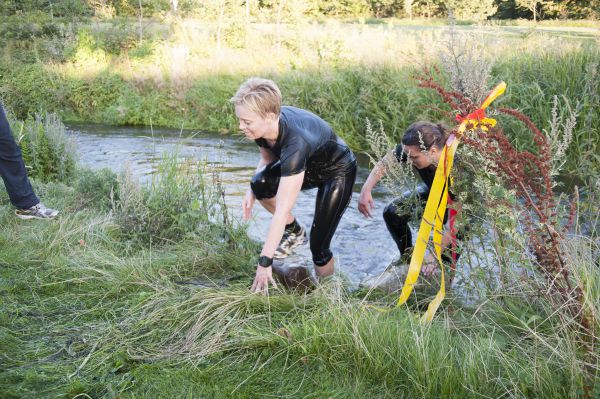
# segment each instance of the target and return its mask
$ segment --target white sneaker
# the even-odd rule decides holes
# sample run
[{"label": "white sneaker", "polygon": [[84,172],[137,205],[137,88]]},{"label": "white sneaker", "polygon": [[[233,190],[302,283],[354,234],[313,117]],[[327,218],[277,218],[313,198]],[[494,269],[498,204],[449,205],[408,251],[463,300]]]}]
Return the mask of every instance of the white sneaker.
[{"label": "white sneaker", "polygon": [[279,245],[274,254],[274,258],[279,259],[285,258],[293,253],[295,248],[303,244],[306,238],[306,231],[304,227],[300,226],[301,227],[300,231],[296,233],[291,231],[284,231],[282,239]]},{"label": "white sneaker", "polygon": [[46,220],[55,218],[58,215],[59,211],[47,207],[43,203],[39,203],[27,209],[19,209],[15,210],[15,214],[18,218],[26,220],[33,219],[46,219]]}]

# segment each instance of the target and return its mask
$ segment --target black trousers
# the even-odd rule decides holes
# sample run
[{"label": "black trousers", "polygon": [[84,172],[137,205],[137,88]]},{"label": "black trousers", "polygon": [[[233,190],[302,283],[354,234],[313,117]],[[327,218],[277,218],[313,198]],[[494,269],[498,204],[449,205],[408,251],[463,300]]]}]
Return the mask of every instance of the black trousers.
[{"label": "black trousers", "polygon": [[[318,187],[314,218],[310,234],[310,247],[314,264],[318,266],[324,266],[330,261],[333,255],[330,249],[330,244],[340,220],[350,201],[357,170],[356,162],[352,161],[345,172],[322,182],[312,182],[305,178],[303,183],[302,190]],[[281,172],[280,161],[269,163],[265,168],[254,175],[251,181],[251,187],[258,200],[274,197],[277,193]]]},{"label": "black trousers", "polygon": [[0,102],[0,173],[12,204],[19,209],[27,209],[41,202],[35,194],[27,176],[26,170],[21,151],[12,134],[10,128],[5,112]]},{"label": "black trousers", "polygon": [[[409,224],[411,217],[415,214],[418,218],[422,218],[422,212],[429,196],[429,187],[424,184],[420,184],[415,191],[407,191],[400,197],[396,199],[384,209],[383,216],[387,227],[398,248],[401,256],[411,256],[412,252],[412,236]],[[447,247],[442,254],[442,260],[446,263],[452,263],[451,249]],[[459,231],[457,234],[457,241],[463,240],[464,236]],[[444,216],[444,223],[446,223],[448,216],[448,208]],[[457,260],[460,253],[457,249]]]}]

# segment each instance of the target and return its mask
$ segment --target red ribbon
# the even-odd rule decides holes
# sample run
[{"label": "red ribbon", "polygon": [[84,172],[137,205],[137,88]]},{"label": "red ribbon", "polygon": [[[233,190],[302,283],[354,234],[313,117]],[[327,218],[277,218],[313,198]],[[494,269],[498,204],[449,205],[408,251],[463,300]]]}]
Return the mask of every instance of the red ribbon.
[{"label": "red ribbon", "polygon": [[464,117],[459,114],[456,115],[456,121],[460,123],[461,123],[466,120],[466,121],[471,120],[476,120],[480,121],[486,118],[485,112],[483,108],[478,108],[478,109]]},{"label": "red ribbon", "polygon": [[455,225],[457,213],[456,209],[452,208],[453,202],[449,194],[448,196],[449,214],[449,225],[451,236],[451,253],[452,259],[451,270],[454,271],[456,270],[456,264],[458,256],[457,251],[457,230]]},{"label": "red ribbon", "polygon": [[[451,270],[454,272],[456,269],[456,263],[458,258],[457,249],[457,230],[455,225],[457,213],[456,209],[452,207],[453,201],[449,193],[448,192],[447,202],[449,214],[449,227],[451,235],[451,255],[452,259]],[[450,182],[449,175],[446,164],[444,164],[444,175],[446,179],[446,183],[449,187]],[[446,153],[446,161],[447,159],[448,145],[446,145],[444,149]],[[467,116],[467,119],[477,112],[477,111]],[[483,115],[483,109],[479,109],[480,110]],[[450,282],[453,278],[452,274]]]}]

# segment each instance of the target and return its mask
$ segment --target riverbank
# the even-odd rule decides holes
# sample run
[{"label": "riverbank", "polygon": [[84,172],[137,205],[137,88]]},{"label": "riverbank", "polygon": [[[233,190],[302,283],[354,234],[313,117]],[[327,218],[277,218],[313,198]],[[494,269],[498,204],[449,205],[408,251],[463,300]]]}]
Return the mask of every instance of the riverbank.
[{"label": "riverbank", "polygon": [[[167,157],[159,169],[162,182],[137,191],[135,185],[106,172],[80,172],[72,187],[57,183],[35,183],[36,191],[51,205],[61,210],[59,220],[25,222],[15,218],[8,206],[0,207],[0,289],[2,293],[0,380],[4,397],[201,397],[246,398],[275,395],[298,397],[452,397],[499,397],[517,392],[520,397],[577,398],[590,383],[583,371],[581,348],[543,301],[529,296],[525,285],[519,289],[489,292],[488,300],[472,309],[449,297],[431,326],[420,325],[415,305],[385,313],[363,307],[367,304],[391,304],[394,298],[384,298],[373,292],[348,293],[340,283],[333,280],[307,296],[274,291],[267,297],[248,293],[257,245],[246,239],[244,230],[232,223],[224,224],[218,198],[196,184],[195,189],[205,193],[199,203],[190,202],[169,217],[165,212],[187,195],[191,175],[202,176],[197,168],[187,166],[186,179],[175,178],[172,162]],[[580,243],[580,251],[570,251],[588,282],[598,281],[598,269],[585,257],[594,246],[586,239],[573,237],[570,243]],[[154,212],[153,224],[145,222],[148,211]],[[181,230],[180,219],[186,220],[187,230]],[[120,194],[110,202],[111,189]],[[154,230],[157,221],[163,221],[160,230]],[[599,291],[585,291],[594,298]],[[160,198],[161,206],[152,205]]]},{"label": "riverbank", "polygon": [[[446,120],[436,107],[446,108],[429,92],[416,88],[413,77],[421,66],[439,64],[438,49],[448,39],[447,28],[439,27],[352,24],[296,25],[228,25],[217,43],[214,26],[187,20],[148,28],[143,42],[138,40],[134,24],[105,23],[66,27],[55,36],[32,39],[29,56],[38,54],[38,58],[22,60],[19,50],[8,42],[0,70],[3,101],[21,118],[41,110],[57,112],[67,121],[80,121],[119,125],[148,125],[213,131],[228,133],[237,131],[237,123],[228,100],[245,77],[257,75],[273,78],[281,87],[286,103],[310,109],[326,119],[356,151],[368,150],[365,138],[365,119],[380,120],[391,137],[398,140],[405,126],[419,119]],[[536,31],[513,31],[500,27],[469,27],[457,27],[461,40],[481,42],[483,51],[493,58],[492,80],[508,82],[508,90],[499,105],[523,110],[539,127],[547,128],[551,119],[552,96],[564,97],[579,113],[579,122],[574,131],[576,144],[570,147],[566,162],[566,172],[581,177],[581,170],[598,170],[600,98],[598,94],[600,55],[597,38],[567,38]],[[524,127],[506,120],[506,130],[521,148],[532,144]],[[47,55],[50,47],[56,55]]]}]

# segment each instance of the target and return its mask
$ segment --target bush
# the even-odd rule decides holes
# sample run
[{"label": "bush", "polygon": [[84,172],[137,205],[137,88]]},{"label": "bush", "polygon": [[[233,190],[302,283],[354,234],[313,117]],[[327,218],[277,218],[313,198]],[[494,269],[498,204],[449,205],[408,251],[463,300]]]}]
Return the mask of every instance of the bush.
[{"label": "bush", "polygon": [[66,133],[66,129],[56,114],[38,114],[23,121],[16,120],[9,115],[9,119],[16,141],[20,145],[29,176],[45,182],[53,181],[68,182],[73,178],[75,172],[76,154],[74,141]]},{"label": "bush", "polygon": [[0,47],[5,58],[12,58],[17,61],[22,62],[33,63],[42,60],[46,60],[63,61],[65,46],[69,44],[74,36],[74,26],[70,23],[64,23],[49,19],[43,15],[37,18],[33,16],[25,20],[10,18],[5,22],[0,24]]},{"label": "bush", "polygon": [[81,168],[77,170],[77,177],[73,186],[79,195],[79,208],[94,207],[101,210],[106,210],[110,209],[111,203],[115,200],[114,196],[118,183],[116,174],[111,170],[106,168],[96,171],[86,168]]},{"label": "bush", "polygon": [[135,48],[138,43],[138,34],[137,27],[131,24],[125,23],[120,23],[115,26],[111,26],[107,29],[97,32],[97,40],[100,47],[104,49],[108,54],[117,55]]},{"label": "bush", "polygon": [[130,171],[126,170],[118,179],[117,199],[112,203],[116,221],[124,238],[132,245],[156,245],[156,243],[177,242],[184,237],[198,232],[201,226],[210,225],[219,212],[223,212],[224,218],[227,222],[226,209],[220,198],[220,181],[210,187],[205,180],[204,166],[195,161],[187,160],[181,163],[175,153],[164,157],[158,166],[158,172],[154,175],[149,185],[143,186],[133,178]]},{"label": "bush", "polygon": [[104,116],[109,108],[116,103],[126,89],[127,85],[119,75],[103,73],[92,80],[81,79],[69,81],[67,101],[69,107],[79,119],[85,120],[104,121]]},{"label": "bush", "polygon": [[60,84],[57,76],[46,71],[43,65],[39,64],[31,64],[16,68],[9,66],[0,66],[0,78],[2,82],[0,86],[0,97],[3,99],[5,106],[12,110],[17,118],[22,120],[38,112],[54,112],[58,110],[61,104],[60,97]]}]

